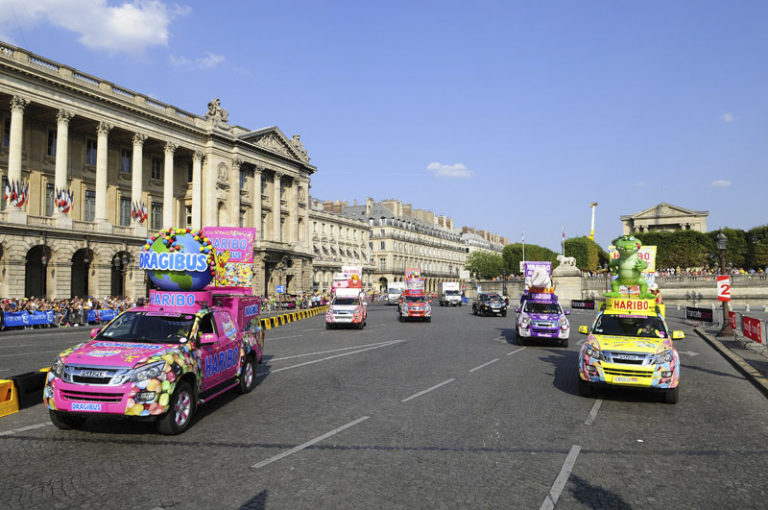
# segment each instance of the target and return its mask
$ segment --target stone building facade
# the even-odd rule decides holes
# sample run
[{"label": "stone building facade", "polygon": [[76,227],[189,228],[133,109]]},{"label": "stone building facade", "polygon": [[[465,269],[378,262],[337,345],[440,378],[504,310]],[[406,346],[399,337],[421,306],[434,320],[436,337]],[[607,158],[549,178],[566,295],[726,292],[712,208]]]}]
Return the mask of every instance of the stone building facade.
[{"label": "stone building facade", "polygon": [[309,216],[311,237],[313,246],[313,291],[324,293],[331,291],[331,283],[335,275],[340,272],[343,266],[361,266],[363,271],[362,282],[365,289],[372,289],[373,274],[374,268],[369,247],[370,227],[366,221],[357,220],[324,210],[322,204],[317,200],[313,200]]},{"label": "stone building facade", "polygon": [[659,231],[692,230],[700,232],[707,232],[707,223],[708,211],[696,211],[663,202],[653,207],[634,214],[620,216],[624,235],[639,232]]},{"label": "stone building facade", "polygon": [[88,295],[100,297],[111,295],[144,296],[148,285],[137,265],[137,252],[149,234],[168,226],[240,226],[257,228],[254,269],[254,289],[257,294],[273,293],[277,284],[286,284],[288,293],[311,289],[313,252],[309,229],[309,182],[315,171],[298,135],[288,138],[276,127],[252,130],[230,124],[218,98],[210,102],[204,115],[194,114],[5,43],[0,43],[0,166],[4,189],[9,188],[13,195],[3,200],[0,215],[0,297],[45,296],[53,298]]}]

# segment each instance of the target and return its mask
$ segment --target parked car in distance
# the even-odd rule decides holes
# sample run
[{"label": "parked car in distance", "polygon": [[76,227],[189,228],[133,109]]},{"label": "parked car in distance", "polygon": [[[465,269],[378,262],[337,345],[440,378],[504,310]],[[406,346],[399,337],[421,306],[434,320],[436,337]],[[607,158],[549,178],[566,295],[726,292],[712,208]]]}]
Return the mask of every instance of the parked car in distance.
[{"label": "parked car in distance", "polygon": [[494,315],[492,316],[500,315],[504,318],[507,314],[507,305],[502,297],[495,293],[479,293],[476,297],[472,305],[472,310],[473,314],[483,316]]}]

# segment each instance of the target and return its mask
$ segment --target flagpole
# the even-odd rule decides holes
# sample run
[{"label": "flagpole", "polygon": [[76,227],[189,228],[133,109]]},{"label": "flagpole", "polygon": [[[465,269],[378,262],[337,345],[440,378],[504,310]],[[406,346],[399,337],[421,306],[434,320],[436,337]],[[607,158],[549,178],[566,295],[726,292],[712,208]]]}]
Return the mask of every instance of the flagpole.
[{"label": "flagpole", "polygon": [[565,257],[564,250],[565,232],[564,225],[562,230],[561,247],[561,254]]},{"label": "flagpole", "polygon": [[522,259],[524,263],[525,261],[525,235],[523,230],[522,235]]}]

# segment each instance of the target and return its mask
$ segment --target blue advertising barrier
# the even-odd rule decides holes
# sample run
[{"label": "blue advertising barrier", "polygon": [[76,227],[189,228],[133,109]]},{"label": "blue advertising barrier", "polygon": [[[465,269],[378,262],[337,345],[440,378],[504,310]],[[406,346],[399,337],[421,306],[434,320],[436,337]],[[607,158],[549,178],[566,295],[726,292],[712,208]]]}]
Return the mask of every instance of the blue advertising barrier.
[{"label": "blue advertising barrier", "polygon": [[54,311],[52,310],[41,312],[3,312],[3,323],[5,327],[20,327],[51,324],[54,322]]},{"label": "blue advertising barrier", "polygon": [[[3,326],[8,328],[55,324],[55,317],[53,309],[47,311],[25,312],[3,312]],[[110,309],[104,309],[100,310],[89,310],[86,317],[88,323],[96,323],[109,322],[118,315],[119,311]]]},{"label": "blue advertising barrier", "polygon": [[94,322],[106,322],[110,321],[116,317],[118,313],[118,310],[105,309],[99,310],[91,310],[87,312],[87,322],[91,323]]}]

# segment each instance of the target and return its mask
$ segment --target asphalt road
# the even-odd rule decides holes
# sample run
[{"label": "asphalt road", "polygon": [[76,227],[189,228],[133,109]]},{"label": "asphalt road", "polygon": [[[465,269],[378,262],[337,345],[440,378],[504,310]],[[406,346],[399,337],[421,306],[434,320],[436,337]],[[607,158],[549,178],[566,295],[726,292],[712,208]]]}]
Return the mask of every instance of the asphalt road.
[{"label": "asphalt road", "polygon": [[[152,424],[90,419],[80,431],[61,431],[50,425],[46,409],[39,405],[0,419],[0,461],[3,508],[212,508],[412,509],[419,508],[765,508],[766,492],[763,476],[767,472],[766,417],[768,402],[748,381],[679,320],[670,319],[671,327],[685,330],[687,338],[676,342],[682,362],[680,403],[668,406],[645,392],[613,391],[591,399],[579,397],[576,388],[576,359],[581,340],[576,326],[592,322],[592,312],[573,312],[571,346],[562,348],[540,343],[518,346],[514,339],[514,313],[505,318],[473,317],[470,308],[435,308],[432,323],[398,323],[394,307],[372,304],[366,330],[325,330],[322,315],[269,331],[257,389],[245,396],[230,393],[202,407],[191,429],[179,436],[160,436]],[[16,373],[48,365],[58,349],[86,338],[87,330],[0,336],[0,368]]]}]

